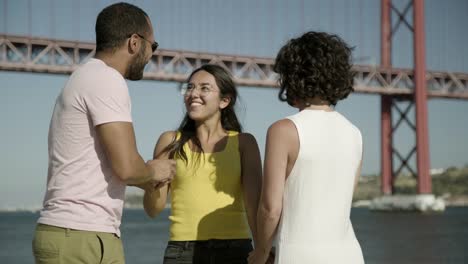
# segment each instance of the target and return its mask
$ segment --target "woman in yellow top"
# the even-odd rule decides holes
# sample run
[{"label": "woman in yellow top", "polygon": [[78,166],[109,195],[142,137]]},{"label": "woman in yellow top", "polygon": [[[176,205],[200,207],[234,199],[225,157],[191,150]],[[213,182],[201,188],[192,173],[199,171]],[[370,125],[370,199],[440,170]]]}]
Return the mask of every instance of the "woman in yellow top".
[{"label": "woman in yellow top", "polygon": [[178,130],[163,133],[157,142],[154,152],[154,159],[176,159],[176,175],[173,181],[162,186],[145,186],[144,209],[149,216],[154,217],[164,209],[169,191],[171,196],[170,233],[170,240],[165,251],[164,263],[210,263],[235,264],[247,263],[248,253],[252,250],[251,238],[256,239],[256,215],[261,187],[261,163],[257,142],[251,134],[241,132],[241,126],[236,116],[234,108],[237,97],[237,91],[230,74],[223,67],[207,64],[193,71],[183,89],[184,101],[187,112]]}]

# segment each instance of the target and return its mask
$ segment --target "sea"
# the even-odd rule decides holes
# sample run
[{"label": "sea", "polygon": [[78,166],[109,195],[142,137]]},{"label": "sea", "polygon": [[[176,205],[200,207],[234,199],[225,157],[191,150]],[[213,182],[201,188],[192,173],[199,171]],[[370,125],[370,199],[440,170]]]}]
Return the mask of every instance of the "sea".
[{"label": "sea", "polygon": [[[361,245],[366,264],[377,264],[468,264],[468,207],[448,207],[444,213],[386,212],[379,212],[371,211],[366,208],[353,208],[351,218],[357,237]],[[168,221],[169,209],[164,210],[156,219],[149,218],[142,209],[125,209],[121,228],[127,264],[161,264],[168,237],[169,219]],[[33,233],[38,216],[38,212],[13,212],[0,212],[0,264],[19,264],[34,263],[31,246]]]}]

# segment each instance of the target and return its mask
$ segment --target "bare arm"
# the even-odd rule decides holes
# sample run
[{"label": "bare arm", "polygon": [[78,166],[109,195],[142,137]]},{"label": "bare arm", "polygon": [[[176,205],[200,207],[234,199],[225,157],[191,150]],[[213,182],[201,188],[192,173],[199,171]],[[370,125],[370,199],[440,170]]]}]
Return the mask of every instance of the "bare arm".
[{"label": "bare arm", "polygon": [[239,145],[241,153],[242,182],[244,202],[246,208],[248,221],[254,242],[257,243],[257,213],[260,196],[262,182],[262,171],[260,154],[257,142],[251,134],[244,133],[239,135]]},{"label": "bare arm", "polygon": [[262,190],[257,217],[257,232],[258,240],[253,253],[249,258],[249,263],[265,263],[268,257],[276,231],[282,211],[282,202],[285,183],[288,169],[288,161],[294,148],[294,144],[298,144],[297,133],[294,124],[289,120],[280,120],[272,125],[268,130],[266,144],[264,167],[264,174]]},{"label": "bare arm", "polygon": [[[145,189],[144,200],[143,202],[145,211],[147,215],[153,218],[159,214],[165,207],[169,190],[169,182],[164,182],[161,186],[155,187],[151,185],[146,185],[144,189]],[[169,153],[162,151],[175,139],[176,133],[172,131],[170,131],[162,134],[159,138],[154,150],[153,159],[169,159]]]},{"label": "bare arm", "polygon": [[156,183],[171,180],[175,172],[175,163],[172,161],[152,161],[145,163],[137,150],[134,131],[132,123],[128,122],[111,122],[96,126],[97,135],[102,145],[107,157],[116,176],[128,184],[140,184],[149,181]]},{"label": "bare arm", "polygon": [[128,122],[112,122],[96,126],[97,134],[101,143],[110,162],[110,164],[116,176],[128,184],[137,184],[152,180],[152,175],[155,174],[151,166],[147,166],[137,150],[134,131],[132,123]]}]

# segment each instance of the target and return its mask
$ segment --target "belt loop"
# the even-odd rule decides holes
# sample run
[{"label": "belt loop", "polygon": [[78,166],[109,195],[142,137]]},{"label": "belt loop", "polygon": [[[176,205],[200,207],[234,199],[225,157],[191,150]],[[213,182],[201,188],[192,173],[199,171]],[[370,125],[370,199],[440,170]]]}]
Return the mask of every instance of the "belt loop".
[{"label": "belt loop", "polygon": [[190,241],[185,241],[184,246],[184,250],[187,250],[188,249],[190,245]]},{"label": "belt loop", "polygon": [[70,228],[66,228],[65,231],[66,237],[69,237],[70,235]]}]

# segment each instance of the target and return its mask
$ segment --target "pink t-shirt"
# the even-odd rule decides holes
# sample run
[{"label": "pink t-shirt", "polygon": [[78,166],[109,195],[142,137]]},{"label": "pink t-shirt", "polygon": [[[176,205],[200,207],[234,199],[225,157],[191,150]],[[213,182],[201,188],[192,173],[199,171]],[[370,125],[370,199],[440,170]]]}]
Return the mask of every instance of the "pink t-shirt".
[{"label": "pink t-shirt", "polygon": [[131,115],[131,104],[127,85],[121,74],[98,59],[91,59],[73,73],[56,101],[49,129],[49,160],[47,188],[38,223],[73,229],[82,230],[114,233],[120,236],[119,228],[122,214],[125,190],[125,183],[115,176],[97,137],[95,126],[105,123],[114,122],[132,122]]}]

